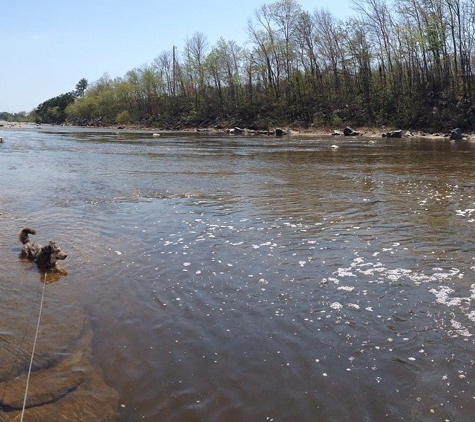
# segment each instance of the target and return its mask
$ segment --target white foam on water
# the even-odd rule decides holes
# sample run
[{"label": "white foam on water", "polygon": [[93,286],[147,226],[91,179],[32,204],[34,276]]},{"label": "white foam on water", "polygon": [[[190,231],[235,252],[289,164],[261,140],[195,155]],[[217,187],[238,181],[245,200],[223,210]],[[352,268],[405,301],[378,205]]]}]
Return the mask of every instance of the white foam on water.
[{"label": "white foam on water", "polygon": [[343,305],[342,304],[338,302],[333,302],[335,303],[330,304],[330,308],[335,310],[339,310],[338,311],[342,309],[343,307]]},{"label": "white foam on water", "polygon": [[[472,284],[467,295],[457,295],[455,289],[450,286],[465,276],[459,268],[454,267],[447,269],[435,266],[429,274],[406,268],[387,268],[380,262],[367,262],[361,257],[356,257],[348,268],[340,267],[332,273],[335,277],[322,278],[321,284],[327,284],[333,282],[337,290],[345,294],[344,300],[328,302],[330,309],[340,311],[345,308],[358,310],[362,307],[359,301],[352,300],[351,295],[371,297],[366,289],[358,287],[359,283],[369,284],[406,283],[418,286],[422,284],[437,284],[427,291],[435,296],[435,303],[444,307],[451,309],[455,308],[458,315],[457,319],[448,317],[446,321],[443,317],[441,324],[449,327],[449,334],[471,338],[473,327],[459,321],[464,318],[469,322],[475,322],[475,311],[470,308],[472,301],[475,297],[475,284]],[[364,309],[369,312],[374,312],[377,298],[374,303],[365,303]],[[378,279],[360,280],[362,276],[370,278],[376,275]],[[402,297],[396,300],[404,302],[406,298]],[[346,281],[352,281],[348,284],[341,284]],[[399,246],[396,241],[393,246]]]},{"label": "white foam on water", "polygon": [[464,216],[470,217],[473,212],[475,212],[475,209],[466,209],[464,210],[456,210],[456,215],[460,216]]},{"label": "white foam on water", "polygon": [[340,286],[336,289],[339,290],[341,290],[349,292],[351,292],[356,288],[352,286]]}]

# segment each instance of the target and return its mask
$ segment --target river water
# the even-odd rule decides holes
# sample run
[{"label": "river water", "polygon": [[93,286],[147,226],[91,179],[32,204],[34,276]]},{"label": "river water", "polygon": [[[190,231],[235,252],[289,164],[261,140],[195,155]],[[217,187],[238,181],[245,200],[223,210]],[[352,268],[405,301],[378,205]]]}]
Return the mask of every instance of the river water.
[{"label": "river water", "polygon": [[[471,421],[475,410],[474,349],[475,321],[475,251],[473,245],[475,217],[475,143],[419,139],[402,140],[349,138],[267,138],[166,134],[154,139],[150,133],[121,133],[65,128],[0,129],[4,142],[0,147],[1,290],[8,298],[15,280],[24,286],[24,300],[34,302],[40,279],[35,269],[19,260],[18,229],[27,224],[37,229],[36,241],[55,240],[69,255],[62,265],[70,274],[48,285],[45,295],[60,295],[51,307],[75,303],[82,308],[93,329],[92,360],[105,383],[119,394],[116,421],[264,421]],[[22,326],[25,307],[18,307],[11,323]],[[59,337],[67,325],[58,320],[50,330]]]}]

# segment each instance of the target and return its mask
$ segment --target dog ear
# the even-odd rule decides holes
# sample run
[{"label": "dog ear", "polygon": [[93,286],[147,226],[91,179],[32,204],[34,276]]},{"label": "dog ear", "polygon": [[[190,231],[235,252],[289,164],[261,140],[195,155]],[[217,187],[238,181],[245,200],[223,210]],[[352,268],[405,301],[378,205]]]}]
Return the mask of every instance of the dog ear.
[{"label": "dog ear", "polygon": [[45,252],[46,253],[50,254],[53,253],[55,244],[54,242],[50,241],[48,245],[47,245],[43,248]]}]

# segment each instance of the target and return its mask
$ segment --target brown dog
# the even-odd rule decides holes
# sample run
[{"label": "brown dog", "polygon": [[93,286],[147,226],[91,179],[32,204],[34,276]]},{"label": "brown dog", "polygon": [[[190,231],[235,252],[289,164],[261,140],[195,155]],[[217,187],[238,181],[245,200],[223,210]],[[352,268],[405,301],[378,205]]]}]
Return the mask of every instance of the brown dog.
[{"label": "brown dog", "polygon": [[29,239],[29,234],[36,234],[35,230],[25,226],[20,232],[19,237],[20,242],[23,244],[22,250],[20,256],[25,257],[36,262],[39,268],[44,271],[51,270],[55,270],[65,275],[68,273],[65,270],[59,267],[57,263],[58,260],[64,260],[67,256],[56,243],[51,241],[45,246],[34,243]]}]

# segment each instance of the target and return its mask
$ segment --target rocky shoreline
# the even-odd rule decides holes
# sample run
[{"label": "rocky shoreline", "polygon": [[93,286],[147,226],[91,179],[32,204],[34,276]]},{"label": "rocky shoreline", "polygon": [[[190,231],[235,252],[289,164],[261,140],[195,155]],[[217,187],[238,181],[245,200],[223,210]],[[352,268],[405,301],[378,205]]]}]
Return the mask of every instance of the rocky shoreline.
[{"label": "rocky shoreline", "polygon": [[253,129],[237,127],[233,127],[224,129],[212,127],[206,128],[188,128],[172,130],[165,130],[157,128],[133,127],[118,126],[110,129],[119,130],[138,130],[152,132],[156,136],[168,133],[203,133],[218,134],[223,133],[232,136],[253,136],[276,137],[292,136],[309,137],[355,137],[378,138],[426,138],[437,139],[464,140],[475,139],[475,132],[465,133],[459,128],[455,128],[449,131],[436,131],[429,129],[406,130],[398,129],[367,127],[355,129],[348,127],[341,129],[315,128],[285,128],[277,127],[273,129]]},{"label": "rocky shoreline", "polygon": [[[448,139],[453,140],[466,140],[475,139],[475,132],[465,133],[458,127],[447,132],[440,132],[428,129],[410,130],[379,128],[364,127],[356,130],[350,127],[346,127],[338,130],[327,130],[326,128],[314,129],[297,129],[277,128],[273,130],[256,130],[236,127],[227,129],[206,128],[204,129],[200,128],[179,130],[178,132],[217,133],[225,133],[229,135],[262,136],[272,136],[276,137],[289,136],[314,137],[355,137],[378,138],[394,138],[392,139],[413,138]],[[157,135],[162,132],[160,130],[156,130]],[[167,133],[170,131],[165,131],[161,133]]]},{"label": "rocky shoreline", "polygon": [[[382,127],[381,128],[371,127],[352,128],[348,126],[342,129],[320,128],[286,128],[278,127],[271,129],[259,129],[235,127],[223,128],[212,127],[202,128],[188,128],[166,129],[155,127],[147,127],[136,125],[104,126],[90,125],[80,126],[67,124],[60,127],[75,127],[89,129],[111,130],[117,133],[125,132],[140,132],[151,133],[155,137],[170,133],[197,133],[224,134],[232,136],[251,136],[274,137],[296,136],[305,137],[354,137],[377,138],[422,138],[439,139],[462,140],[475,140],[475,130],[468,133],[464,132],[459,128],[455,128],[448,131],[437,131],[430,129],[402,129]],[[1,128],[6,129],[23,129],[26,127],[32,127],[39,129],[55,125],[24,123],[10,123],[2,122]]]}]

